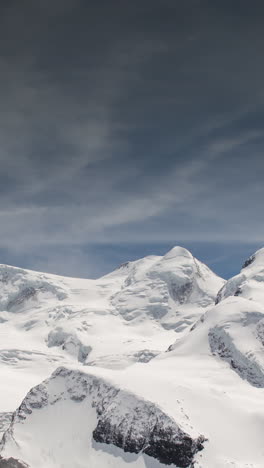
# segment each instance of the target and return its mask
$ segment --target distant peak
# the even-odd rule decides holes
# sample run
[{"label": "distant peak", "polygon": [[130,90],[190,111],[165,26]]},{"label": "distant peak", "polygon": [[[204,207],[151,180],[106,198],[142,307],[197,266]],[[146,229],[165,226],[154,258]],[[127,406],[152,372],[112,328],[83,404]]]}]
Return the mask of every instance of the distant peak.
[{"label": "distant peak", "polygon": [[165,253],[164,259],[167,259],[179,257],[183,257],[191,259],[193,259],[193,257],[191,253],[186,249],[182,247],[178,246],[174,246],[166,255]]},{"label": "distant peak", "polygon": [[252,264],[254,263],[255,264],[257,263],[264,264],[264,248],[262,248],[258,250],[247,259],[244,263],[242,267],[242,269],[244,269],[248,267]]}]

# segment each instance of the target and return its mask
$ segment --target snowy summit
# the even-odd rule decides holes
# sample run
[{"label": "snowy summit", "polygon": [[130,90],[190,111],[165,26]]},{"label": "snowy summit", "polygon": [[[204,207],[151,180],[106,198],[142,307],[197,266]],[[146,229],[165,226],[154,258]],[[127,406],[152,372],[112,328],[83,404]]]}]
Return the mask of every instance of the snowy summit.
[{"label": "snowy summit", "polygon": [[262,468],[264,459],[262,434],[264,429],[264,248],[246,260],[240,274],[225,282],[184,248],[175,247],[163,256],[150,256],[124,264],[111,273],[95,280],[64,277],[0,265],[0,326],[1,338],[0,361],[1,382],[0,391],[0,430],[2,434],[0,467],[60,468],[126,468],[158,468],[169,466],[176,468]]}]

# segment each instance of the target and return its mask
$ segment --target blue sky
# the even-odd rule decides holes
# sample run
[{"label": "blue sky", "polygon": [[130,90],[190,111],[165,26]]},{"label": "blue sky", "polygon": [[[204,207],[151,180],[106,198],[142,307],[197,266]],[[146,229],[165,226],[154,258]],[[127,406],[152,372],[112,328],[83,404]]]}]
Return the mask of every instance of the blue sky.
[{"label": "blue sky", "polygon": [[0,12],[0,183],[0,262],[67,275],[97,276],[111,270],[121,262],[152,253],[163,254],[174,245],[183,245],[220,274],[227,277],[237,272],[245,257],[264,244],[263,200],[264,196],[263,120],[264,116],[264,67],[262,58],[264,42],[263,2],[188,0],[176,2],[172,0],[115,0],[111,1],[57,0],[42,2],[1,1]]}]

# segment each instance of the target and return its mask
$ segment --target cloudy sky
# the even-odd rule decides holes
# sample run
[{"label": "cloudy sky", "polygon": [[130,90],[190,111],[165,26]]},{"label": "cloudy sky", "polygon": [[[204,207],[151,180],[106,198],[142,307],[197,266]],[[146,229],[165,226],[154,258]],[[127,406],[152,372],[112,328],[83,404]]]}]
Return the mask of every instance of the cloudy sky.
[{"label": "cloudy sky", "polygon": [[247,255],[264,244],[264,218],[263,213],[264,191],[264,129],[264,3],[257,0],[123,0],[1,0],[0,9],[0,262],[67,275],[95,277],[112,269],[121,262],[152,253],[163,254],[174,245],[183,245],[221,274],[227,277],[236,272]]}]

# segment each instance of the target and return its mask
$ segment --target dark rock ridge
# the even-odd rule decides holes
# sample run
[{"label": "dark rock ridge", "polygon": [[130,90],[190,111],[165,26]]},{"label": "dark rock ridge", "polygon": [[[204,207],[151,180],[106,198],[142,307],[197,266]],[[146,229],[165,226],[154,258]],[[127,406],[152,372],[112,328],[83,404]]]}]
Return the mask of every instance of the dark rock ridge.
[{"label": "dark rock ridge", "polygon": [[177,283],[172,281],[168,286],[169,290],[169,292],[174,301],[179,303],[181,305],[187,303],[192,292],[193,288],[193,284],[191,281],[187,282],[184,284],[179,286]]},{"label": "dark rock ridge", "polygon": [[263,346],[264,346],[264,318],[262,321],[261,319],[257,325],[256,332],[257,330],[257,338],[259,339]]},{"label": "dark rock ridge", "polygon": [[[20,292],[19,290],[19,294],[9,301],[7,305],[7,309],[8,311],[12,310],[14,306],[18,306],[24,303],[24,302],[28,300],[36,297],[38,290],[35,288],[30,286],[23,288]],[[41,290],[41,289],[42,288],[38,289]]]},{"label": "dark rock ridge", "polygon": [[145,349],[137,352],[133,355],[137,363],[138,362],[143,363],[147,363],[149,362],[159,354],[159,351],[154,351],[146,349]]},{"label": "dark rock ridge", "polygon": [[2,458],[0,455],[0,468],[29,468],[29,466],[20,460],[15,459],[11,457],[12,458]]},{"label": "dark rock ridge", "polygon": [[[31,390],[15,413],[10,426],[4,435],[2,442],[2,449],[8,442],[9,438],[15,439],[15,426],[30,418],[31,413],[48,405],[54,405],[60,400],[69,398],[77,403],[82,401],[88,397],[97,415],[97,424],[93,432],[93,438],[97,443],[112,444],[128,452],[137,454],[144,453],[168,465],[173,464],[180,468],[190,467],[193,463],[195,454],[203,448],[204,437],[193,438],[181,429],[176,422],[152,402],[146,401],[127,391],[118,389],[100,378],[77,371],[60,368],[52,374],[51,378]],[[58,381],[59,392],[54,394],[55,381]]]},{"label": "dark rock ridge", "polygon": [[0,413],[0,439],[1,441],[2,434],[6,431],[10,424],[12,417],[13,413],[11,412],[4,412]]},{"label": "dark rock ridge", "polygon": [[242,270],[243,269],[247,267],[253,263],[255,259],[255,255],[251,255],[244,263],[242,266]]},{"label": "dark rock ridge", "polygon": [[230,364],[231,368],[243,379],[248,381],[252,385],[259,388],[264,388],[264,374],[263,369],[259,366],[257,362],[250,360],[250,358],[243,354],[237,349],[228,333],[224,329],[220,327],[215,327],[210,330],[208,335],[210,347],[213,354],[218,356]]},{"label": "dark rock ridge", "polygon": [[[203,443],[205,439],[201,437],[195,440],[185,433],[179,428],[175,429],[175,423],[166,417],[164,419],[164,414],[157,409],[153,409],[150,403],[143,409],[141,404],[137,404],[133,409],[133,413],[125,415],[127,417],[120,416],[117,421],[111,419],[111,414],[107,411],[100,417],[96,428],[93,433],[93,437],[96,442],[110,444],[114,445],[122,449],[126,452],[135,453],[144,453],[158,460],[162,463],[168,465],[173,464],[179,467],[189,467],[193,460],[194,455],[199,451],[203,449]],[[142,420],[142,415],[147,416],[147,420]]]},{"label": "dark rock ridge", "polygon": [[223,293],[225,289],[225,285],[223,285],[221,289],[218,291],[215,301],[215,305],[219,304],[221,302],[222,298],[222,293]]}]

